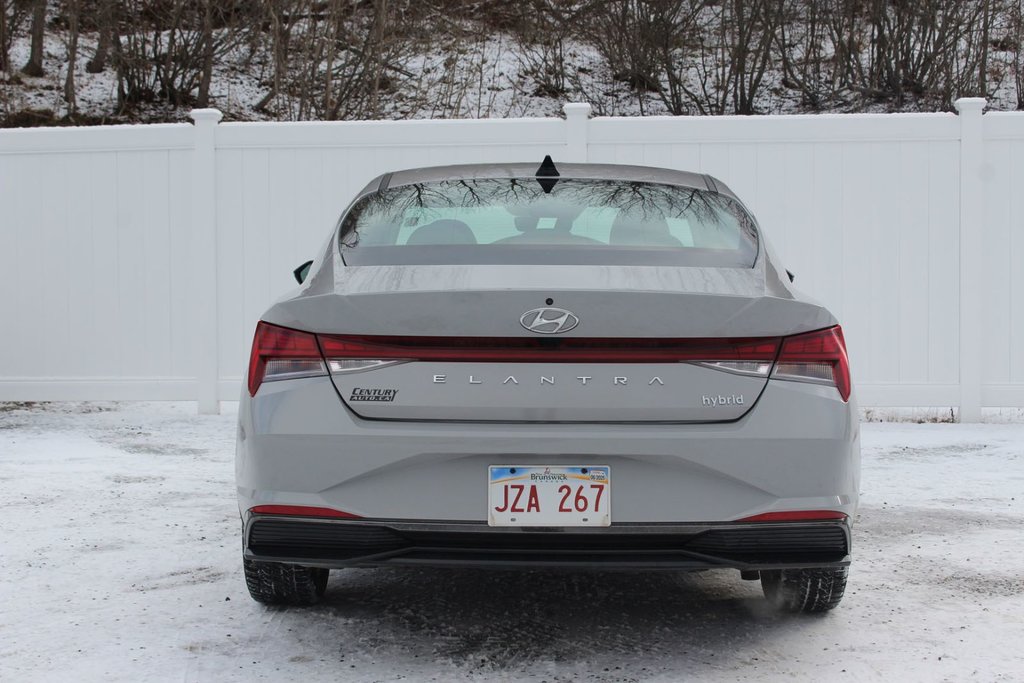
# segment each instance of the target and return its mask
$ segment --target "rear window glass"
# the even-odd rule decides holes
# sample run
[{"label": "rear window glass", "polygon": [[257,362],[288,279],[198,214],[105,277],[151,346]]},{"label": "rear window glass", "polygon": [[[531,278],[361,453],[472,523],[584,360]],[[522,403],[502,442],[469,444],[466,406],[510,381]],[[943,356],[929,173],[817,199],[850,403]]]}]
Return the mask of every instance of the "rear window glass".
[{"label": "rear window glass", "polygon": [[717,193],[673,185],[615,180],[507,178],[503,179],[454,180],[405,185],[370,194],[356,202],[342,221],[340,240],[343,257],[351,265],[412,264],[612,264],[752,267],[758,251],[757,232],[752,219],[738,202]]}]

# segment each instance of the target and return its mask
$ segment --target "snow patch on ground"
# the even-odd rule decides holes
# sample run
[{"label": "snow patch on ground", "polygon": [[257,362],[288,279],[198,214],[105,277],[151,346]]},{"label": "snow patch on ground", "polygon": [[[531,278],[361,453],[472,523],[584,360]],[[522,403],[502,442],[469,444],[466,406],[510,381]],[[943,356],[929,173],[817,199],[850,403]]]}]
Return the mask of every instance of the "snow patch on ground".
[{"label": "snow patch on ground", "polygon": [[240,572],[238,517],[233,489],[234,415],[198,416],[192,403],[0,404],[0,515],[4,537],[0,561],[0,680],[136,680],[567,681],[791,680],[1016,681],[1024,679],[1024,563],[1024,424],[863,424],[863,498],[854,538],[855,556],[847,597],[836,610],[820,618],[781,616],[768,611],[756,583],[741,581],[737,572],[666,573],[510,572],[380,569],[333,572],[325,603],[312,609],[268,609],[249,600]]}]

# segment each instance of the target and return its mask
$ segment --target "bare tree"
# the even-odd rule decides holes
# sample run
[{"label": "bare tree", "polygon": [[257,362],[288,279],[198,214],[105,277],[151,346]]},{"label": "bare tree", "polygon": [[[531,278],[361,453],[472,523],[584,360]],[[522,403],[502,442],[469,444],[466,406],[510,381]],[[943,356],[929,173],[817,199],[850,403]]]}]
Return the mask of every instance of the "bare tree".
[{"label": "bare tree", "polygon": [[8,1],[2,0],[0,3],[0,73],[4,73],[8,72],[10,68],[9,61],[9,52],[10,42],[8,24]]},{"label": "bare tree", "polygon": [[295,25],[294,18],[299,0],[266,0],[263,4],[263,20],[269,28],[270,35],[272,62],[272,80],[268,91],[255,107],[257,111],[269,113],[271,104],[282,90],[284,82],[288,79],[288,58],[292,29]]},{"label": "bare tree", "polygon": [[202,108],[209,106],[214,58],[216,50],[213,31],[213,10],[211,6],[212,0],[202,0],[201,36],[200,40],[201,48],[201,69],[196,100],[196,106]]},{"label": "bare tree", "polygon": [[628,85],[637,95],[637,100],[642,110],[646,93],[658,93],[662,91],[661,75],[665,70],[665,57],[674,55],[679,37],[676,31],[678,24],[676,20],[682,12],[676,7],[689,4],[685,1],[678,3],[673,0],[636,1],[632,0],[607,0],[593,4],[587,11],[587,37],[594,43],[606,62],[613,78]]},{"label": "bare tree", "polygon": [[737,114],[754,114],[756,101],[772,56],[772,47],[778,19],[775,0],[733,0],[728,5],[732,10],[727,24],[732,30],[730,55],[733,111]]},{"label": "bare tree", "polygon": [[979,94],[983,94],[987,92],[988,88],[988,60],[992,14],[992,3],[987,0],[983,0],[981,12],[982,16],[982,25],[980,38],[981,48],[978,52],[978,84]]},{"label": "bare tree", "polygon": [[[260,105],[267,108],[272,100],[283,101],[291,117],[327,119],[375,118],[383,115],[383,102],[400,91],[399,82],[413,81],[414,75],[406,66],[407,61],[421,46],[418,37],[421,21],[430,7],[426,3],[415,0],[373,0],[367,3],[350,0],[297,0],[287,16],[276,12],[271,15],[271,25],[276,24],[274,81]],[[287,49],[286,41],[299,45],[299,49]]]},{"label": "bare tree", "polygon": [[653,93],[673,114],[685,114],[695,110],[701,114],[753,113],[768,69],[773,65],[773,42],[779,19],[779,0],[731,0],[715,2],[711,0],[606,0],[591,7],[588,34],[606,59],[614,78],[628,84],[638,95],[638,101],[643,108],[644,93]]},{"label": "bare tree", "polygon": [[[825,0],[783,0],[779,8],[780,16],[776,33],[779,64],[783,74],[782,86],[800,91],[803,105],[818,110],[827,96],[829,79],[825,78],[823,72],[827,67],[825,63]],[[800,29],[791,30],[794,26]]]},{"label": "bare tree", "polygon": [[942,0],[922,0],[892,3],[887,0],[872,0],[868,5],[866,18],[870,44],[866,55],[847,55],[857,61],[851,70],[856,74],[851,85],[867,98],[892,101],[898,109],[912,100],[924,102],[931,106],[949,108],[954,97],[966,94],[978,94],[984,90],[978,78],[984,53],[988,50],[984,15],[991,0],[963,0],[953,3]]},{"label": "bare tree", "polygon": [[27,63],[20,70],[27,75],[36,77],[44,75],[43,59],[46,13],[46,0],[34,0],[32,8],[31,37],[30,57]]},{"label": "bare tree", "polygon": [[96,50],[92,59],[87,62],[85,70],[89,73],[99,73],[105,70],[112,42],[112,36],[117,31],[116,20],[116,0],[99,0],[98,9],[96,19],[98,37]]},{"label": "bare tree", "polygon": [[124,0],[118,4],[118,16],[113,25],[124,27],[111,33],[111,46],[118,77],[119,107],[121,111],[140,102],[163,101],[175,106],[208,104],[213,80],[213,69],[218,59],[243,43],[247,32],[259,30],[257,9],[244,3],[218,2],[211,0],[167,0],[156,4],[148,0]]},{"label": "bare tree", "polygon": [[581,14],[586,13],[591,3],[574,0],[530,0],[522,3],[513,3],[509,6],[519,10],[514,19],[514,34],[520,43],[519,59],[523,69],[531,76],[536,84],[536,95],[551,97],[563,97],[567,90],[571,68],[566,59],[567,42],[576,34]]},{"label": "bare tree", "polygon": [[1024,48],[1024,5],[1019,0],[1012,4],[1008,18],[1009,28],[1006,43],[1013,52],[1013,68],[1016,90],[1016,108],[1020,110],[1024,109],[1024,56],[1022,52]]},{"label": "bare tree", "polygon": [[78,50],[80,9],[79,0],[65,0],[65,11],[68,27],[67,50],[67,70],[64,87],[64,98],[67,103],[69,116],[74,116],[77,110],[77,105],[75,79],[75,73]]}]

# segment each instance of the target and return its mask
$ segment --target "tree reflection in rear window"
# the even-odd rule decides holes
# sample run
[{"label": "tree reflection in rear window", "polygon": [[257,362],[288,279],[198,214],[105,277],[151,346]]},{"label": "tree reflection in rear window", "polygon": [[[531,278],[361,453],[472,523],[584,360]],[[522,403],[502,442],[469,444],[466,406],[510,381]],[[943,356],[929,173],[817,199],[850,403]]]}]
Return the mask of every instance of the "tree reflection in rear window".
[{"label": "tree reflection in rear window", "polygon": [[669,265],[727,267],[753,267],[758,251],[757,231],[753,219],[737,201],[718,193],[681,186],[621,180],[559,179],[548,193],[534,177],[435,181],[394,187],[365,196],[355,203],[342,221],[340,243],[344,260],[349,265],[419,264],[530,264]]}]

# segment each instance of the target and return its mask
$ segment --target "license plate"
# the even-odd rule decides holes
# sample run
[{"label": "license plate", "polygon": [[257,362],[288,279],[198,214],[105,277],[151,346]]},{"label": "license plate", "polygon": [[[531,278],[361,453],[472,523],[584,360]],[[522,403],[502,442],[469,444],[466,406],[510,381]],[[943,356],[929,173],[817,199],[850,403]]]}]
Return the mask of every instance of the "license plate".
[{"label": "license plate", "polygon": [[603,466],[490,466],[488,488],[488,522],[490,526],[534,526],[538,527],[611,526],[610,467]]}]

